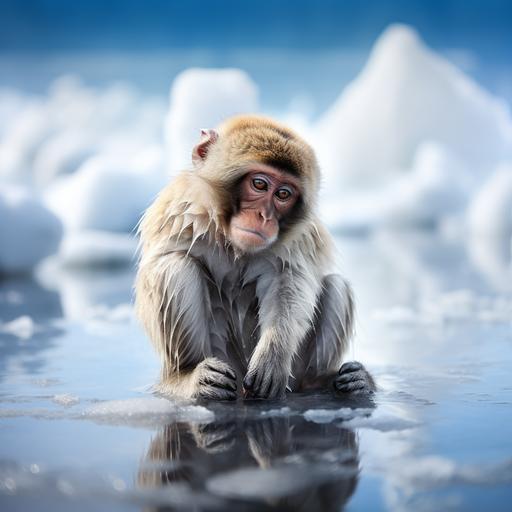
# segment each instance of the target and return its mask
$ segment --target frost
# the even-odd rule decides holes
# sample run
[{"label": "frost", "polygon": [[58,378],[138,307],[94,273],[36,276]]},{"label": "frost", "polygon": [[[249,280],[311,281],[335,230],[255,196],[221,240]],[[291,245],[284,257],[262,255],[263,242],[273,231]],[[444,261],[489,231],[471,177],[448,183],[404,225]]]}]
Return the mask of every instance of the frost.
[{"label": "frost", "polygon": [[13,335],[17,337],[22,340],[28,339],[32,337],[37,328],[32,318],[26,315],[24,315],[15,319],[10,322],[4,324],[0,323],[0,332]]},{"label": "frost", "polygon": [[58,218],[43,205],[41,201],[26,189],[19,187],[0,184],[0,273],[12,273],[29,271],[43,259],[57,251],[62,235],[62,225]]},{"label": "frost", "polygon": [[166,140],[170,161],[170,166],[173,171],[191,167],[191,150],[198,141],[201,129],[213,128],[225,119],[233,115],[245,113],[253,113],[258,111],[258,88],[246,72],[238,69],[204,69],[194,68],[185,71],[176,77],[173,83],[170,94],[170,105],[166,121]]}]

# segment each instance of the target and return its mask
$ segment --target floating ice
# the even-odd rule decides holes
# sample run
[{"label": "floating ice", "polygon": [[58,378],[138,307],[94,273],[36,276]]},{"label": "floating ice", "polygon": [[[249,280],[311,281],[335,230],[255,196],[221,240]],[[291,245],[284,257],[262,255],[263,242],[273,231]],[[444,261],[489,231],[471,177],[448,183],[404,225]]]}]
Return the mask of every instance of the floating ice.
[{"label": "floating ice", "polygon": [[372,409],[363,409],[341,408],[339,409],[310,409],[304,412],[304,418],[309,421],[320,424],[325,423],[329,423],[337,419],[348,420],[355,418],[357,416],[371,415]]},{"label": "floating ice", "polygon": [[71,394],[59,394],[54,396],[52,400],[56,403],[60,405],[66,406],[66,407],[78,404],[80,401],[79,397]]},{"label": "floating ice", "polygon": [[214,412],[202,406],[180,403],[162,398],[152,398],[139,398],[101,402],[86,409],[82,414],[82,418],[95,420],[108,423],[117,424],[133,424],[142,426],[147,424],[166,423],[171,420],[174,421],[185,421],[193,423],[207,423],[213,421],[215,417]]},{"label": "floating ice", "polygon": [[36,326],[32,318],[26,315],[23,315],[9,322],[4,324],[0,323],[0,333],[4,333],[13,335],[17,337],[22,340],[25,340],[31,338],[36,330]]},{"label": "floating ice", "polygon": [[490,297],[477,295],[471,290],[461,289],[442,294],[430,300],[425,300],[421,302],[417,309],[402,306],[398,306],[388,309],[377,310],[373,313],[375,318],[383,322],[394,325],[415,325],[420,324],[429,325],[439,325],[446,322],[461,322],[474,321],[506,324],[512,322],[512,299],[505,296]]},{"label": "floating ice", "polygon": [[15,186],[0,185],[0,273],[10,273],[21,272],[30,270],[44,258],[54,253],[58,248],[62,235],[62,225],[58,218],[51,212],[36,198],[28,190]]},{"label": "floating ice", "polygon": [[207,69],[193,68],[185,71],[176,77],[173,83],[170,94],[170,106],[166,122],[166,139],[170,161],[170,167],[174,171],[191,166],[191,150],[199,139],[200,130],[204,128],[213,128],[226,118],[237,114],[258,112],[258,91],[257,87],[250,77],[244,71],[237,69]]}]

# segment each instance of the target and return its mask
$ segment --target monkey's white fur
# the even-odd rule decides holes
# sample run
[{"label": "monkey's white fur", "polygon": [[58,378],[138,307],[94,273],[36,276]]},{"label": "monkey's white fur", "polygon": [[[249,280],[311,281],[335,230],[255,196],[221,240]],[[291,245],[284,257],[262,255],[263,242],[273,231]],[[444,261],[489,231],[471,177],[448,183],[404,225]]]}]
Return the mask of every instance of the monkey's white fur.
[{"label": "monkey's white fur", "polygon": [[[304,212],[274,245],[254,254],[243,254],[232,247],[227,236],[227,190],[258,157],[254,134],[245,133],[247,119],[253,120],[261,136],[260,144],[273,144],[277,154],[284,127],[260,118],[241,118],[221,127],[219,139],[210,149],[203,165],[194,171],[182,172],[162,193],[145,214],[140,227],[142,251],[136,285],[136,309],[162,360],[162,373],[159,392],[186,397],[227,398],[230,391],[216,385],[234,370],[238,383],[248,374],[268,398],[282,395],[286,386],[293,390],[319,385],[338,371],[353,328],[353,301],[350,287],[341,277],[331,274],[331,238],[314,214],[314,206],[318,184],[318,169],[312,151],[300,138],[286,129],[284,146],[289,152],[290,137],[297,146],[291,154],[301,163],[301,178],[305,192]],[[244,148],[234,156],[235,145]]]}]

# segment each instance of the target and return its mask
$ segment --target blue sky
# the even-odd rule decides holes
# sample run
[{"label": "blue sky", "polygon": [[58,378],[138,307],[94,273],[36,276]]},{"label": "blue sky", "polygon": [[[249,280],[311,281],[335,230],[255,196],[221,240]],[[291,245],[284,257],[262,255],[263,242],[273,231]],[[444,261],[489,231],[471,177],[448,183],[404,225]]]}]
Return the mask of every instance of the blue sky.
[{"label": "blue sky", "polygon": [[312,48],[350,46],[369,46],[381,31],[390,23],[399,21],[413,25],[423,33],[428,33],[431,45],[476,47],[479,53],[486,54],[512,48],[512,2],[504,0],[393,0],[260,0],[256,1],[230,0],[189,1],[185,0],[91,0],[87,1],[51,0],[1,0],[0,5],[0,52],[23,51],[96,50],[147,50],[167,48],[194,48],[267,47]]}]

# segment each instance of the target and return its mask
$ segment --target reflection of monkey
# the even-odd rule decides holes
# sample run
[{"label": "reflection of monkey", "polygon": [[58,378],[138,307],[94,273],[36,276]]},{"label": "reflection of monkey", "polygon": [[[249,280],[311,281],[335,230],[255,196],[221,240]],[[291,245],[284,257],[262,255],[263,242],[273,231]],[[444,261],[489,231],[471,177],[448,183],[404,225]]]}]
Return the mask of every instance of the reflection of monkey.
[{"label": "reflection of monkey", "polygon": [[282,396],[287,385],[293,390],[322,386],[331,383],[341,392],[359,392],[373,390],[373,381],[360,363],[348,363],[340,369],[341,359],[353,330],[353,301],[350,287],[339,275],[327,275],[331,264],[331,238],[314,214],[319,181],[318,166],[312,149],[291,130],[268,119],[247,116],[229,120],[218,130],[203,130],[200,142],[193,150],[194,171],[181,173],[160,195],[146,213],[141,224],[142,253],[136,285],[136,302],[138,313],[163,362],[160,392],[189,397],[235,399],[243,376],[243,386],[250,396],[273,398]]},{"label": "reflection of monkey", "polygon": [[[358,467],[357,442],[354,432],[329,424],[320,425],[308,422],[298,417],[266,417],[238,423],[222,423],[216,422],[204,425],[173,424],[161,430],[152,441],[139,472],[138,481],[140,487],[148,490],[170,485],[171,489],[180,484],[183,498],[182,508],[191,508],[200,504],[200,509],[216,508],[222,510],[305,510],[340,511],[353,493],[358,481]],[[269,496],[269,489],[261,487],[265,480],[258,484],[253,481],[245,486],[236,478],[236,471],[251,469],[258,479],[258,467],[264,473],[271,470],[279,496]],[[287,490],[281,487],[281,481],[291,474],[301,479],[301,484]],[[228,484],[218,488],[215,483],[220,479]]]}]

